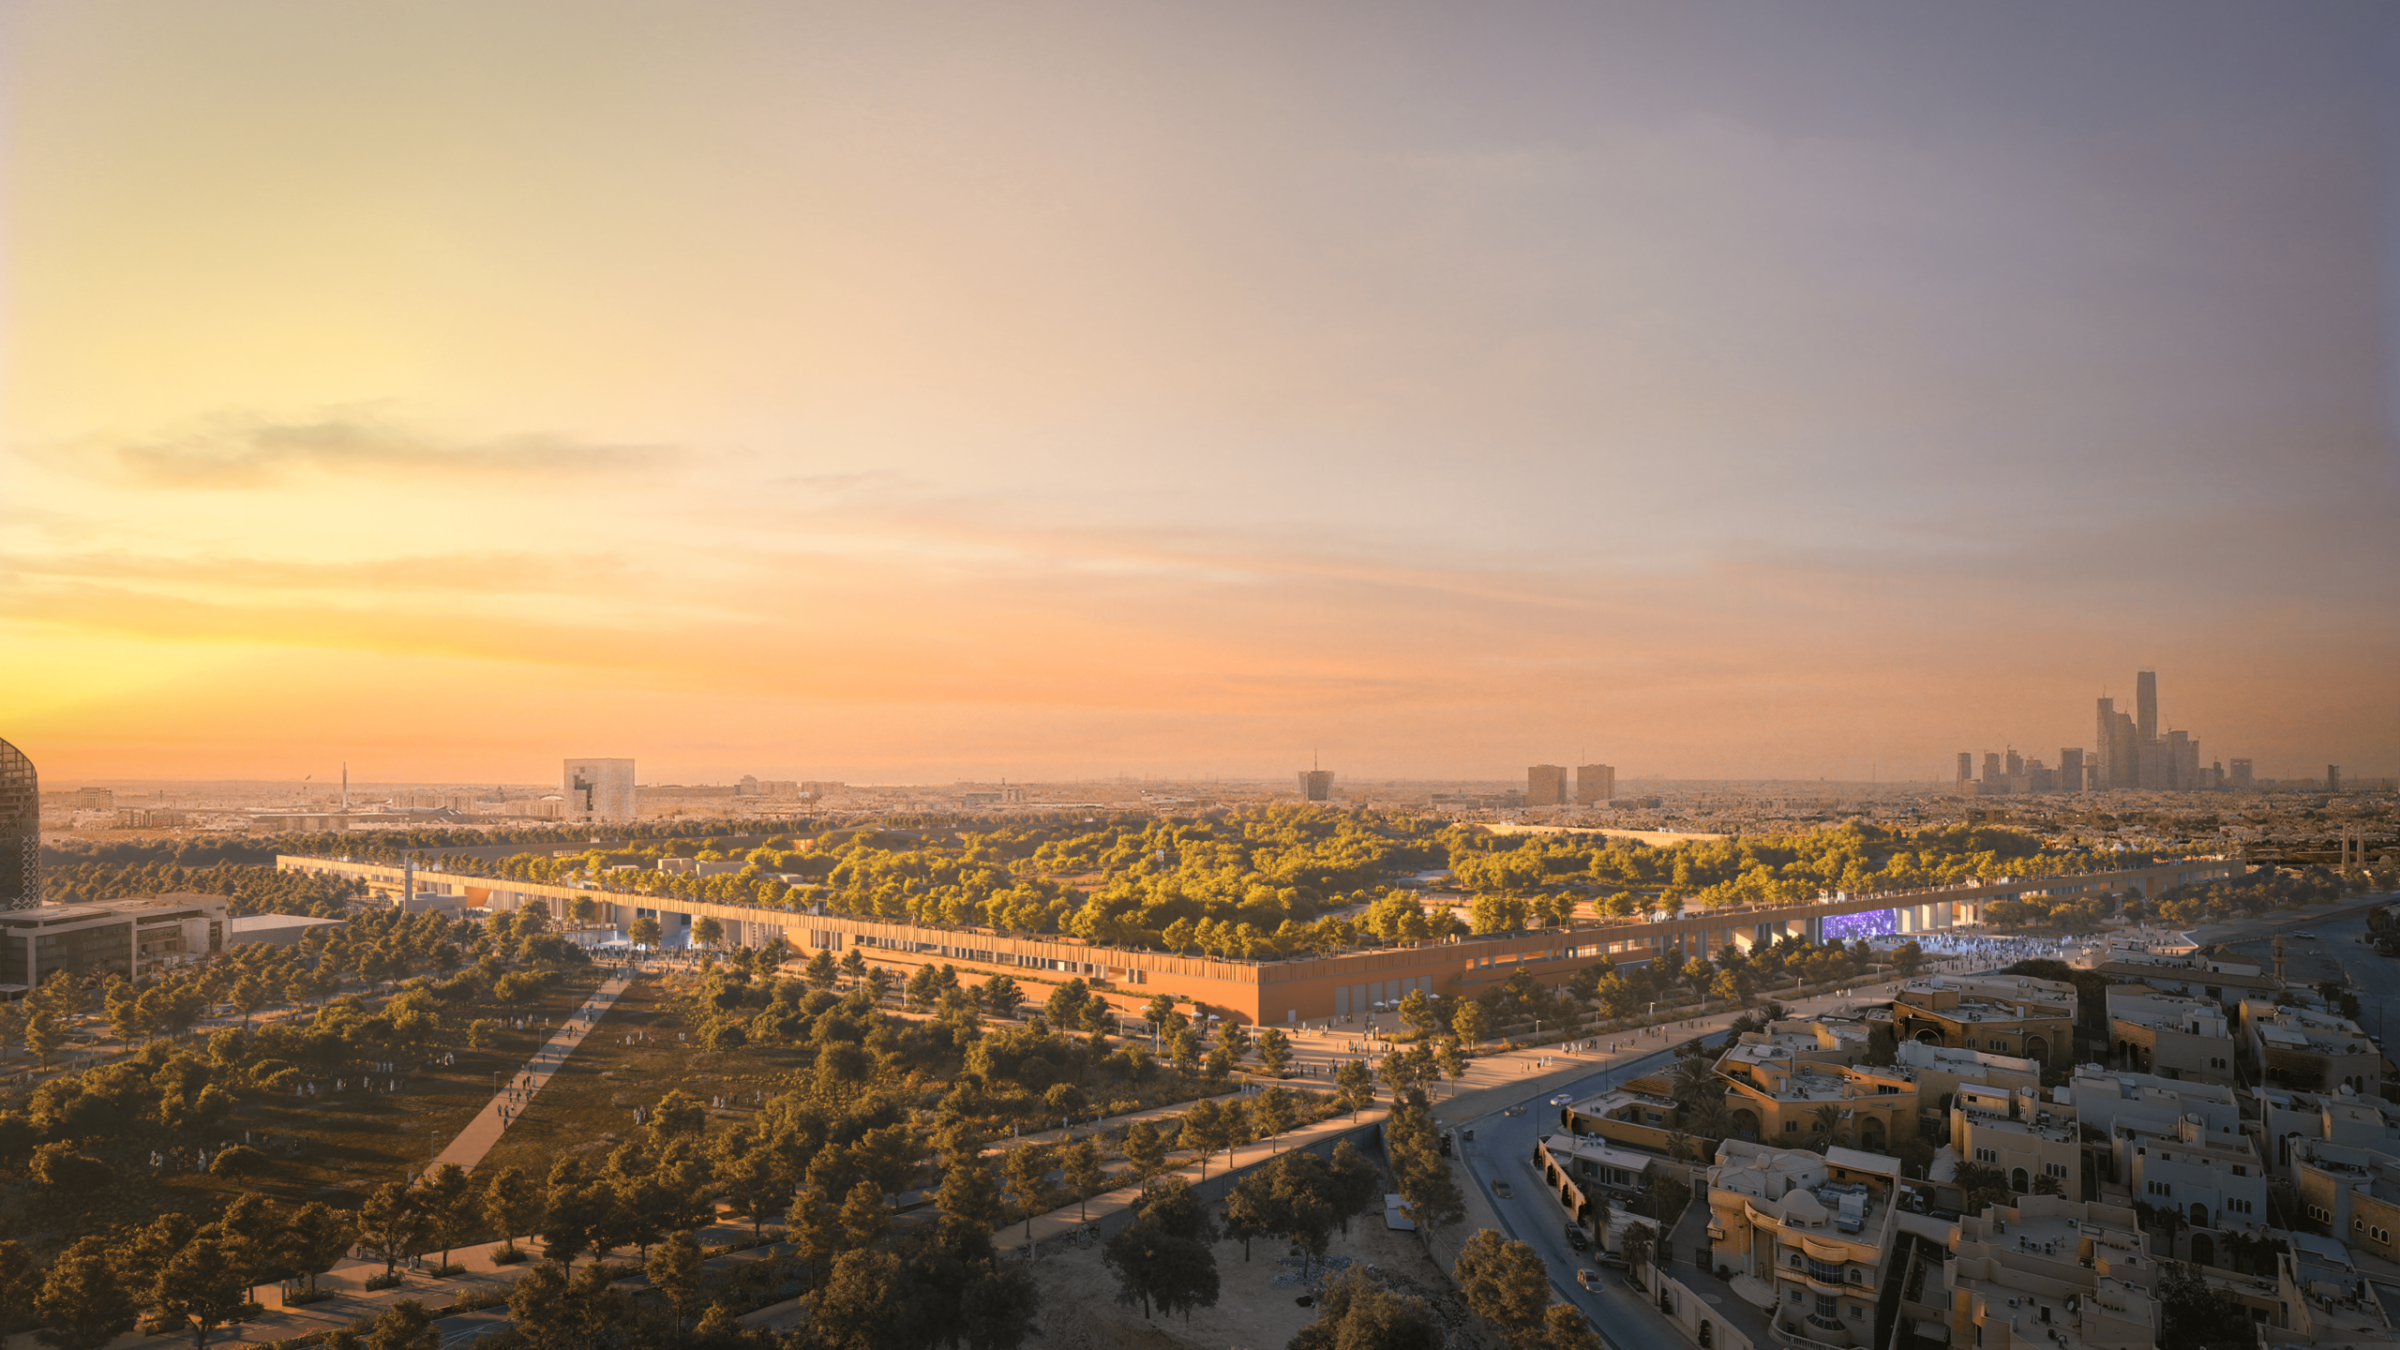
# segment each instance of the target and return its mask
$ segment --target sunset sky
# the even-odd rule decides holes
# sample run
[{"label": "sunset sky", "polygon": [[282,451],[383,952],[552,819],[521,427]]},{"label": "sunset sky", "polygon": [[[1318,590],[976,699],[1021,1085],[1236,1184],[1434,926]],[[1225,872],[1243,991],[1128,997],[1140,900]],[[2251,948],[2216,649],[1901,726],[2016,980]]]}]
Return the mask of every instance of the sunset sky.
[{"label": "sunset sky", "polygon": [[2392,775],[2400,749],[2400,9],[2385,3],[1290,5],[53,0],[0,9],[0,730],[57,782],[122,776],[542,780],[568,755],[633,755],[645,781],[1286,774],[1316,752],[1347,777],[1515,777],[1528,762],[1607,761],[1627,776],[1932,778],[1959,752],[2090,745],[2092,699],[2158,669],[2166,722],[2267,775]]}]

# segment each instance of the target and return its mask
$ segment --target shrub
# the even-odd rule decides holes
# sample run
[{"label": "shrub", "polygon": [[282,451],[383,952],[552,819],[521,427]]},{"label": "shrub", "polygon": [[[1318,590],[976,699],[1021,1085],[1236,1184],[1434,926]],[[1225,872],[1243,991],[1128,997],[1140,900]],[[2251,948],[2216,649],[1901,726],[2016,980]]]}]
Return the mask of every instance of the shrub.
[{"label": "shrub", "polygon": [[68,1143],[56,1142],[40,1146],[34,1151],[29,1170],[36,1183],[53,1189],[87,1191],[107,1186],[116,1178],[113,1169],[99,1159],[76,1152]]},{"label": "shrub", "polygon": [[220,1151],[210,1161],[207,1172],[214,1177],[237,1178],[254,1175],[268,1167],[270,1162],[264,1153],[245,1145],[232,1145]]}]

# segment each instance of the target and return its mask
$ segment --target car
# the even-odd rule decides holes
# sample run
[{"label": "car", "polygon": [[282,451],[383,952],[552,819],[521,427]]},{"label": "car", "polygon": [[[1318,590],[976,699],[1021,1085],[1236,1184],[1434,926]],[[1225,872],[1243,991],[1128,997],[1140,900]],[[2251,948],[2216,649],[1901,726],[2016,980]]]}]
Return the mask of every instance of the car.
[{"label": "car", "polygon": [[1570,1222],[1564,1225],[1564,1234],[1571,1247],[1577,1251],[1589,1250],[1590,1240],[1580,1225]]},{"label": "car", "polygon": [[2290,935],[2301,939],[2316,940],[2319,935],[2312,931],[2296,931]]},{"label": "car", "polygon": [[1598,1292],[1602,1288],[1600,1272],[1593,1269],[1586,1268],[1575,1271],[1575,1282],[1583,1289],[1590,1292]]},{"label": "car", "polygon": [[1513,1189],[1507,1181],[1496,1180],[1491,1183],[1492,1192],[1497,1198],[1505,1200],[1513,1198]]},{"label": "car", "polygon": [[1549,1105],[1556,1107],[1564,1107],[1572,1104],[1576,1097],[1571,1093],[1562,1092],[1549,1099]]},{"label": "car", "polygon": [[1598,1265],[1606,1269],[1625,1270],[1629,1269],[1629,1265],[1625,1257],[1616,1253],[1601,1252],[1595,1259]]}]

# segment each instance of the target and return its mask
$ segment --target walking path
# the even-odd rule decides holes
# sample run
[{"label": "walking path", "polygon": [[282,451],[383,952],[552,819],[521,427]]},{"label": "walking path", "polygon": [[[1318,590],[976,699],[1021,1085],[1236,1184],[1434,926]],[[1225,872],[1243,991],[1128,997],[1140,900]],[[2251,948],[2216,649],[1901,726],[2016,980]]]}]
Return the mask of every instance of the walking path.
[{"label": "walking path", "polygon": [[433,1167],[452,1162],[471,1172],[504,1134],[509,1123],[535,1098],[592,1027],[631,983],[631,975],[620,973],[603,982],[529,1061],[517,1076],[488,1103],[434,1160]]}]

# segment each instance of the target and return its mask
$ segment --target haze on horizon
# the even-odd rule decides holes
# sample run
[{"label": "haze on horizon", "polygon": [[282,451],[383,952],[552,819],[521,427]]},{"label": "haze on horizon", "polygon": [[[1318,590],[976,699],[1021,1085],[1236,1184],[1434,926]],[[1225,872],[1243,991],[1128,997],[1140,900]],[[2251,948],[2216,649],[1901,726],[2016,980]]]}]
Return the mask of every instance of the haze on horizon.
[{"label": "haze on horizon", "polygon": [[342,759],[380,779],[541,781],[565,755],[634,755],[647,782],[768,774],[892,782],[1114,775],[1281,777],[1316,753],[1347,777],[1514,778],[1528,762],[1609,761],[1628,777],[1934,778],[1957,752],[2090,745],[2092,699],[2157,669],[2166,721],[2267,776],[2390,775],[2400,760],[2400,352],[2400,10],[2356,4],[1307,6],[469,3],[129,2],[2,9],[5,231],[0,338],[0,728],[53,778],[327,776]]}]

